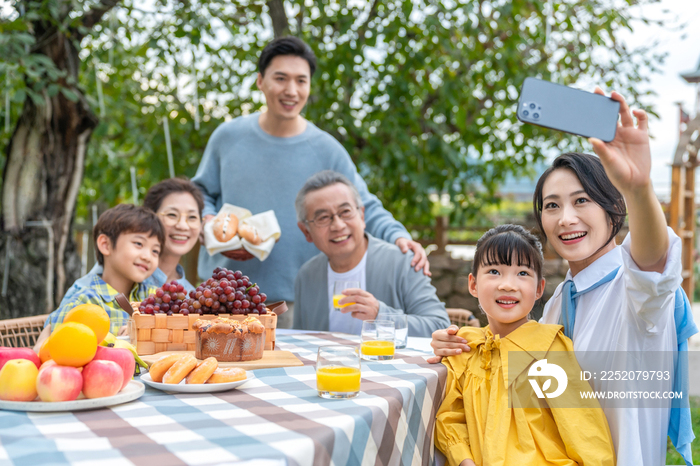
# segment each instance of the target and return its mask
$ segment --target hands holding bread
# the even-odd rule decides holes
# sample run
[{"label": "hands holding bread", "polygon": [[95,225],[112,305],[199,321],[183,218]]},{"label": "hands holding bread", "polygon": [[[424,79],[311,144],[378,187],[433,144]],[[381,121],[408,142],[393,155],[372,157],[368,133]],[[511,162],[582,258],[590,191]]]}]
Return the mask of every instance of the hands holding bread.
[{"label": "hands holding bread", "polygon": [[[232,260],[241,261],[246,261],[254,258],[254,256],[245,249],[241,248],[223,252],[221,254],[226,257]],[[203,220],[203,224],[209,222],[217,216],[211,214],[204,216]],[[205,244],[204,233],[204,229],[202,228],[199,239],[201,244]]]},{"label": "hands holding bread", "polygon": [[235,214],[222,212],[213,218],[213,232],[218,241],[224,243],[229,241],[237,234],[242,238],[254,245],[261,244],[262,239],[255,227],[244,224],[239,224],[239,219]]},{"label": "hands holding bread", "polygon": [[210,256],[220,254],[230,259],[238,261],[244,261],[254,258],[264,261],[269,255],[275,244],[280,238],[281,230],[274,211],[270,210],[253,214],[248,209],[230,204],[223,204],[216,215],[204,215],[203,244]]},{"label": "hands holding bread", "polygon": [[[216,215],[208,215],[204,217],[204,223],[212,222],[212,228],[214,236],[219,242],[226,243],[232,239],[238,234],[240,238],[245,240],[254,245],[258,245],[262,242],[262,238],[255,227],[240,223],[239,218],[233,213],[221,212]],[[221,254],[230,259],[240,261],[250,260],[255,257],[249,252],[242,248],[222,252]],[[202,230],[200,240],[204,245],[204,228]]]}]

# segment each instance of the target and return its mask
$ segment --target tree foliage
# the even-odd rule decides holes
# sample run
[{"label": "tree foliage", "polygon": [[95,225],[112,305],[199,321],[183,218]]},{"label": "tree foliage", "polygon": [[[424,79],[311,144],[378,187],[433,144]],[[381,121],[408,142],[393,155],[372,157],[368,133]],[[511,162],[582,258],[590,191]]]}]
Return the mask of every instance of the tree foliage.
[{"label": "tree foliage", "polygon": [[[347,148],[370,187],[404,224],[430,224],[431,193],[447,193],[456,207],[452,221],[461,225],[486,205],[496,201],[497,186],[509,175],[523,176],[549,153],[582,148],[582,140],[517,122],[515,115],[519,87],[528,75],[590,89],[593,82],[608,90],[617,89],[639,105],[644,106],[643,83],[663,60],[649,47],[630,51],[619,38],[632,28],[633,5],[655,0],[558,0],[550,3],[544,0],[372,0],[368,1],[288,0],[284,2],[289,32],[305,40],[316,52],[319,63],[305,117],[333,135]],[[131,200],[130,166],[136,167],[140,197],[150,185],[169,176],[162,119],[168,118],[176,175],[193,176],[210,134],[223,120],[258,110],[265,104],[254,83],[258,53],[274,34],[266,3],[261,1],[177,0],[136,1],[123,0],[81,39],[80,84],[100,122],[91,139],[77,213],[86,217],[88,204],[99,200],[111,204]],[[13,102],[61,91],[48,72],[35,73],[32,67],[52,68],[24,47],[36,40],[26,28],[27,12],[6,18],[0,32],[3,69],[11,69]],[[244,166],[231,180],[249,189],[275,189],[265,185],[264,174],[250,174]],[[88,8],[101,2],[73,1]],[[60,0],[46,0],[41,4],[61,6]],[[551,30],[546,38],[548,16]]]}]

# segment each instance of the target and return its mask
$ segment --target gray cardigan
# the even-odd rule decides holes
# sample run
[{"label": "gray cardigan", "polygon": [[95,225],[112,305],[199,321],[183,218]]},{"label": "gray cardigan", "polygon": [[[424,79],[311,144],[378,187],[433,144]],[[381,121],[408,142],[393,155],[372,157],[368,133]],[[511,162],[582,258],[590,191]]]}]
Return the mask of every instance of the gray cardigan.
[{"label": "gray cardigan", "polygon": [[[437,297],[435,288],[431,284],[430,277],[425,276],[421,270],[416,272],[410,265],[414,254],[403,254],[397,246],[371,236],[365,233],[368,238],[368,248],[366,266],[366,290],[379,301],[379,309],[378,320],[383,315],[404,313],[408,315],[408,336],[430,337],[433,331],[448,327],[450,322],[444,305]],[[329,327],[328,264],[327,255],[320,253],[305,263],[301,268],[295,280],[295,295],[293,328],[298,329],[328,331]]]}]

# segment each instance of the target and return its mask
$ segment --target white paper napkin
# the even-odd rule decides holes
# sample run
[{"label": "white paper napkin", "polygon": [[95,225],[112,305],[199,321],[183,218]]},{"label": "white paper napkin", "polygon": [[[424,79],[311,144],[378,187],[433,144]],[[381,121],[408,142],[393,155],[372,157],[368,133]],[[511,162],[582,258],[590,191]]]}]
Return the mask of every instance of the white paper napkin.
[{"label": "white paper napkin", "polygon": [[217,253],[243,248],[261,261],[264,261],[269,255],[278,239],[281,235],[281,230],[273,210],[271,210],[254,215],[253,216],[249,210],[229,204],[224,204],[218,213],[233,213],[239,218],[239,225],[244,224],[255,227],[263,241],[259,245],[255,245],[242,238],[237,234],[230,240],[224,243],[217,240],[213,232],[213,221],[207,222],[204,227],[204,236],[206,248],[208,252],[212,256]]}]

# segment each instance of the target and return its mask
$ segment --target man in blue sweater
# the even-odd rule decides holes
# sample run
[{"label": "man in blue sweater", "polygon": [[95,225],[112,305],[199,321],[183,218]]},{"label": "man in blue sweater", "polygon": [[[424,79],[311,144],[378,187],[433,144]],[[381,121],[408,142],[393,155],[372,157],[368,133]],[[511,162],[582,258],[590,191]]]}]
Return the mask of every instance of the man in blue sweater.
[{"label": "man in blue sweater", "polygon": [[[296,194],[310,176],[322,170],[330,169],[345,175],[357,188],[364,204],[367,229],[373,236],[397,245],[405,253],[411,250],[414,254],[411,266],[429,275],[427,256],[421,245],[413,241],[406,229],[387,212],[376,197],[369,193],[365,182],[359,175],[348,153],[338,141],[301,116],[310,92],[310,81],[316,67],[316,59],[310,48],[301,39],[285,37],[273,41],[265,47],[259,59],[257,85],[266,97],[266,111],[236,118],[219,126],[211,136],[193,182],[201,187],[205,201],[203,220],[209,222],[225,202],[249,209],[254,214],[269,210],[275,211],[282,233],[280,239],[267,259],[262,263],[244,250],[210,256],[203,247],[200,251],[198,269],[199,277],[209,277],[213,269],[219,266],[241,270],[268,295],[268,302],[283,300],[292,303],[294,296],[294,280],[300,267],[319,251],[298,231],[294,205]],[[282,328],[291,326],[292,311],[282,315],[278,324]]]}]

